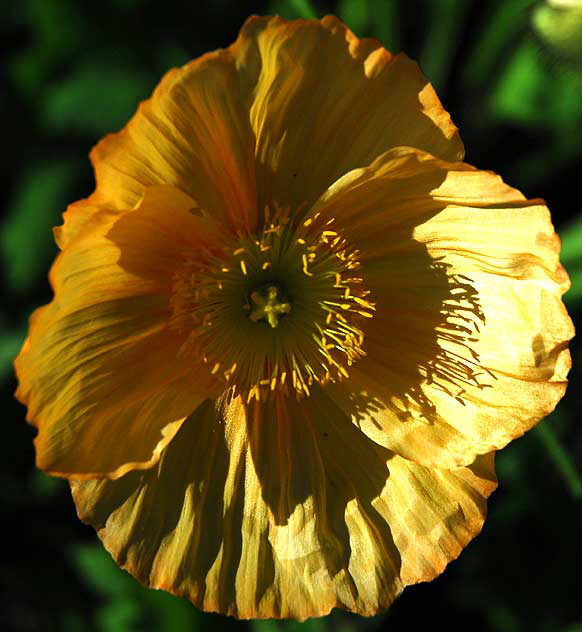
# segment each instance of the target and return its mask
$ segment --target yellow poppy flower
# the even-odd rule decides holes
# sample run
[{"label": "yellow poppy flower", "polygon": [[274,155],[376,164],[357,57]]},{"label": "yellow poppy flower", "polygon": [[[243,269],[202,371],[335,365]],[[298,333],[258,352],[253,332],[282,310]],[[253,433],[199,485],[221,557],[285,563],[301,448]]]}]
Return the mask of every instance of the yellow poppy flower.
[{"label": "yellow poppy flower", "polygon": [[37,427],[37,465],[47,472],[70,479],[80,518],[92,524],[117,563],[147,585],[187,597],[200,608],[241,617],[306,617],[326,614],[335,606],[371,616],[389,605],[406,585],[435,578],[480,530],[495,481],[493,454],[552,410],[565,390],[572,325],[560,300],[569,280],[558,259],[559,243],[543,200],[529,200],[495,175],[466,165],[458,132],[416,64],[403,55],[391,56],[376,40],[358,39],[333,16],[314,21],[251,17],[232,47],[208,54],[168,73],[122,131],[104,138],[91,153],[97,184],[93,195],[70,206],[56,235],[61,251],[50,273],[55,299],[32,316],[29,336],[16,362],[19,399],[28,406],[28,420]]}]

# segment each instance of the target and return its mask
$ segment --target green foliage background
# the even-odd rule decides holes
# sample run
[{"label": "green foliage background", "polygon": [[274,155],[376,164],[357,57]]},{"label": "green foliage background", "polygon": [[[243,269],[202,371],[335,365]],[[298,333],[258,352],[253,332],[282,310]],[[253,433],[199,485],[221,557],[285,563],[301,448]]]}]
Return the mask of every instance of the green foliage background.
[{"label": "green foliage background", "polygon": [[25,410],[12,399],[15,382],[10,364],[24,338],[29,312],[51,299],[46,274],[56,250],[50,230],[68,203],[91,193],[93,184],[87,151],[103,134],[120,128],[169,67],[232,42],[248,13],[278,13],[288,18],[336,13],[360,36],[378,36],[393,53],[402,50],[419,60],[460,130],[467,148],[467,162],[496,171],[530,197],[546,198],[563,241],[563,261],[574,283],[565,300],[576,321],[582,313],[582,205],[579,194],[582,159],[582,70],[562,61],[531,33],[530,14],[540,3],[533,0],[303,0],[184,2],[176,0],[104,0],[94,3],[71,0],[24,0],[3,5],[0,21],[2,143],[0,253],[3,274],[0,319],[0,371],[4,412],[3,457],[0,461],[0,498],[5,535],[0,574],[0,630],[23,631],[167,632],[234,629],[255,632],[353,632],[368,630],[414,630],[430,624],[456,630],[508,632],[582,632],[582,433],[580,429],[580,342],[571,344],[574,362],[569,391],[553,415],[499,454],[498,463],[500,486],[490,502],[490,513],[483,532],[437,581],[409,588],[387,613],[368,620],[339,612],[301,624],[293,622],[241,622],[199,612],[186,601],[144,588],[115,566],[99,544],[93,530],[79,523],[65,483],[34,471],[33,430],[24,423]]}]

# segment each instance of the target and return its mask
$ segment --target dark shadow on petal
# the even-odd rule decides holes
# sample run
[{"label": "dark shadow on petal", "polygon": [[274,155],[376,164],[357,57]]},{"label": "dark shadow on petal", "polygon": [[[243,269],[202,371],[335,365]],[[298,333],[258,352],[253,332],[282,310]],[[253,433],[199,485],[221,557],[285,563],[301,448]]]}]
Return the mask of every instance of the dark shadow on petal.
[{"label": "dark shadow on petal", "polygon": [[[357,427],[359,421],[389,407],[404,424],[410,417],[410,408],[421,409],[427,424],[434,423],[435,408],[421,386],[430,383],[461,403],[467,386],[485,388],[492,378],[481,370],[473,345],[485,320],[479,297],[471,279],[453,270],[447,263],[430,255],[425,245],[414,239],[415,228],[441,211],[447,203],[432,198],[430,193],[442,184],[446,171],[420,165],[417,154],[403,152],[394,156],[400,160],[395,177],[362,178],[320,208],[322,215],[336,218],[335,230],[341,230],[342,209],[358,208],[356,218],[371,235],[372,250],[366,250],[366,240],[351,243],[362,252],[362,265],[354,274],[362,277],[376,308],[373,319],[361,321],[365,333],[364,348],[369,355],[355,364],[366,378],[366,389],[353,387],[349,377],[336,389],[334,384],[322,389],[314,386],[310,396],[299,400],[291,395],[248,405],[247,419],[250,451],[261,486],[262,496],[279,525],[287,525],[297,507],[313,498],[318,523],[317,532],[331,574],[347,572],[352,554],[350,536],[372,542],[375,552],[373,568],[380,581],[398,575],[400,556],[387,523],[374,506],[390,476],[390,460],[394,454],[379,445]],[[377,208],[384,208],[393,191],[397,212],[392,217],[387,209],[383,226],[373,226],[369,218],[377,216]],[[358,516],[359,536],[349,525],[349,515]],[[351,226],[344,227],[351,238]]]},{"label": "dark shadow on petal", "polygon": [[[409,419],[411,405],[424,411],[424,421],[432,424],[432,415],[436,414],[434,405],[426,396],[420,385],[432,385],[464,405],[464,397],[467,387],[482,389],[490,387],[496,378],[490,371],[480,366],[480,357],[474,348],[486,320],[477,291],[469,277],[455,272],[449,264],[429,256],[422,244],[414,244],[415,266],[423,260],[425,267],[418,275],[418,283],[415,287],[411,274],[409,287],[386,287],[377,301],[377,319],[368,329],[365,346],[367,355],[356,368],[370,378],[369,389],[364,391],[350,390],[350,411],[355,421],[387,407],[402,421]],[[395,259],[394,265],[407,265]]]},{"label": "dark shadow on petal", "polygon": [[[433,195],[447,176],[447,167],[414,150],[401,148],[389,153],[318,207],[323,215],[337,218],[334,226],[341,226],[343,212],[351,222],[344,230],[360,253],[361,266],[357,271],[376,306],[373,318],[361,324],[365,335],[363,347],[367,355],[355,364],[354,371],[365,378],[366,385],[357,387],[345,380],[346,389],[329,388],[333,398],[357,420],[387,408],[404,422],[410,418],[410,409],[422,410],[425,423],[431,423],[436,410],[421,386],[431,384],[462,404],[467,387],[485,389],[495,378],[481,367],[475,348],[485,317],[473,280],[454,268],[442,258],[430,255],[425,244],[415,240],[415,230],[446,208],[448,202]],[[338,391],[350,391],[348,398]]]},{"label": "dark shadow on petal", "polygon": [[[73,481],[72,489],[80,518],[100,530],[106,528],[104,542],[118,564],[131,572],[144,584],[149,585],[152,571],[160,560],[155,558],[163,551],[169,536],[177,536],[178,529],[186,545],[172,556],[171,562],[162,560],[161,577],[173,592],[186,580],[195,587],[190,589],[202,599],[205,595],[207,574],[222,550],[223,561],[220,572],[220,609],[226,610],[228,604],[235,603],[235,574],[242,548],[241,520],[244,497],[241,493],[229,507],[224,506],[224,490],[230,466],[230,456],[226,446],[223,427],[218,423],[214,403],[207,401],[198,408],[184,424],[165,450],[157,466],[147,471],[133,471],[117,480]],[[238,479],[244,475],[244,463],[239,463],[234,476]]]},{"label": "dark shadow on petal", "polygon": [[[459,159],[464,149],[457,135],[450,139],[430,115],[430,108],[421,102],[420,94],[426,99],[431,88],[428,79],[422,75],[416,64],[404,55],[383,55],[384,63],[377,66],[373,76],[367,74],[364,58],[355,59],[349,51],[343,27],[328,29],[313,23],[288,32],[284,40],[275,36],[276,45],[262,48],[257,39],[249,39],[241,60],[246,72],[241,76],[243,93],[247,95],[248,107],[254,107],[252,124],[257,135],[256,166],[259,209],[275,204],[296,211],[301,204],[307,209],[336,180],[350,170],[368,165],[381,153],[398,146],[413,146],[450,160]],[[447,128],[446,115],[440,103],[433,114]]]},{"label": "dark shadow on petal", "polygon": [[309,398],[298,400],[293,397],[279,398],[263,403],[254,402],[247,407],[248,430],[250,451],[254,466],[261,485],[262,496],[272,513],[276,525],[286,525],[297,507],[309,500],[313,501],[317,538],[331,577],[344,573],[351,585],[351,599],[357,599],[358,590],[349,570],[352,553],[348,512],[355,518],[361,531],[359,536],[370,542],[377,553],[373,569],[376,581],[385,584],[388,592],[399,570],[401,557],[394,543],[389,525],[374,507],[374,501],[381,493],[389,477],[389,463],[392,453],[373,442],[353,424],[347,415],[330,400],[322,389],[316,387]]}]

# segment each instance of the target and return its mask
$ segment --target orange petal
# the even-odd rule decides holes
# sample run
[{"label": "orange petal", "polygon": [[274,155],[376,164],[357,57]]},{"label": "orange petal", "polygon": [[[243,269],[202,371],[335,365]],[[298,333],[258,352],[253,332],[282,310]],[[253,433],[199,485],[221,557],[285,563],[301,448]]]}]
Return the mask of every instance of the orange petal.
[{"label": "orange petal", "polygon": [[113,212],[109,205],[99,203],[93,194],[90,198],[77,201],[69,205],[63,216],[64,221],[63,225],[52,228],[55,240],[59,248],[62,249],[71,241],[75,239],[77,235],[82,233],[85,228],[87,223],[96,215],[105,211]]},{"label": "orange petal", "polygon": [[379,41],[369,39],[359,40],[336,18],[328,16],[319,21],[286,21],[278,17],[260,18],[255,16],[247,20],[236,43],[230,49],[236,60],[243,89],[249,102],[251,122],[257,138],[257,179],[262,203],[276,202],[283,207],[309,206],[336,179],[351,169],[366,165],[387,149],[401,145],[414,146],[451,160],[462,158],[463,148],[456,128],[442,107],[432,87],[414,62],[402,54],[394,56],[383,49]]},{"label": "orange petal", "polygon": [[232,57],[224,50],[202,56],[179,69],[172,69],[163,78],[150,99],[143,102],[134,116],[121,132],[106,136],[92,151],[91,158],[96,174],[97,187],[95,193],[86,201],[71,206],[65,215],[65,224],[58,239],[65,244],[69,233],[74,234],[76,224],[84,221],[88,205],[106,205],[121,209],[131,209],[140,199],[146,187],[159,184],[174,186],[193,198],[214,217],[225,222],[235,230],[253,225],[256,210],[254,164],[254,141],[248,118],[248,112],[241,98],[238,75]]},{"label": "orange petal", "polygon": [[169,187],[149,188],[139,207],[120,216],[117,212],[102,211],[90,218],[73,241],[58,256],[50,275],[56,295],[52,303],[36,311],[31,320],[30,335],[15,363],[20,384],[16,396],[28,406],[28,420],[40,429],[36,443],[38,467],[57,475],[83,477],[102,475],[118,477],[130,469],[151,466],[186,416],[214,390],[202,373],[180,354],[185,336],[171,329],[169,300],[173,272],[180,263],[185,249],[196,250],[210,235],[201,230],[201,219],[188,211],[195,204],[186,195]]},{"label": "orange petal", "polygon": [[144,472],[132,472],[117,481],[100,480],[71,483],[80,518],[92,524],[117,563],[147,585],[187,597],[200,608],[244,618],[290,617],[300,619],[327,614],[334,606],[371,616],[389,605],[405,585],[434,578],[481,528],[486,508],[485,499],[495,486],[492,455],[479,458],[472,466],[449,471],[432,470],[402,458],[370,441],[325,395],[319,392],[301,401],[281,398],[269,404],[245,406],[239,401],[203,404],[183,425],[154,468]]},{"label": "orange petal", "polygon": [[330,388],[335,400],[352,411],[354,420],[372,439],[409,459],[429,466],[452,467],[471,463],[476,456],[504,446],[551,411],[564,393],[570,360],[566,346],[574,330],[560,298],[569,280],[558,259],[559,244],[547,209],[541,201],[529,201],[492,173],[479,171],[463,163],[447,163],[417,150],[398,148],[378,158],[370,167],[351,172],[334,184],[312,210],[337,217],[353,246],[359,249],[364,279],[376,304],[376,314],[367,327],[364,347],[368,356],[353,367],[349,384]]}]

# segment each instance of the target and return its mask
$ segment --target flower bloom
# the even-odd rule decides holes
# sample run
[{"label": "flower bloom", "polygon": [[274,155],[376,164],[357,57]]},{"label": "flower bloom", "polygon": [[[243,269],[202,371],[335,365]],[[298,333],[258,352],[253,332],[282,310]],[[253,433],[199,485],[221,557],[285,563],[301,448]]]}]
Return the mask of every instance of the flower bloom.
[{"label": "flower bloom", "polygon": [[170,71],[120,134],[107,135],[91,153],[97,184],[93,195],[70,206],[55,234],[61,251],[51,271],[54,300],[34,313],[28,338],[16,362],[19,399],[28,406],[28,420],[37,427],[37,465],[45,471],[70,479],[80,518],[93,525],[117,563],[147,585],[187,597],[200,608],[241,617],[306,617],[326,614],[334,606],[370,615],[388,606],[406,585],[435,578],[480,530],[495,477],[492,455],[551,411],[565,390],[572,325],[560,300],[569,280],[558,259],[559,243],[542,200],[529,200],[495,175],[466,165],[458,132],[416,64],[403,55],[391,56],[376,40],[358,39],[334,17],[311,21],[251,17],[234,44]]}]

